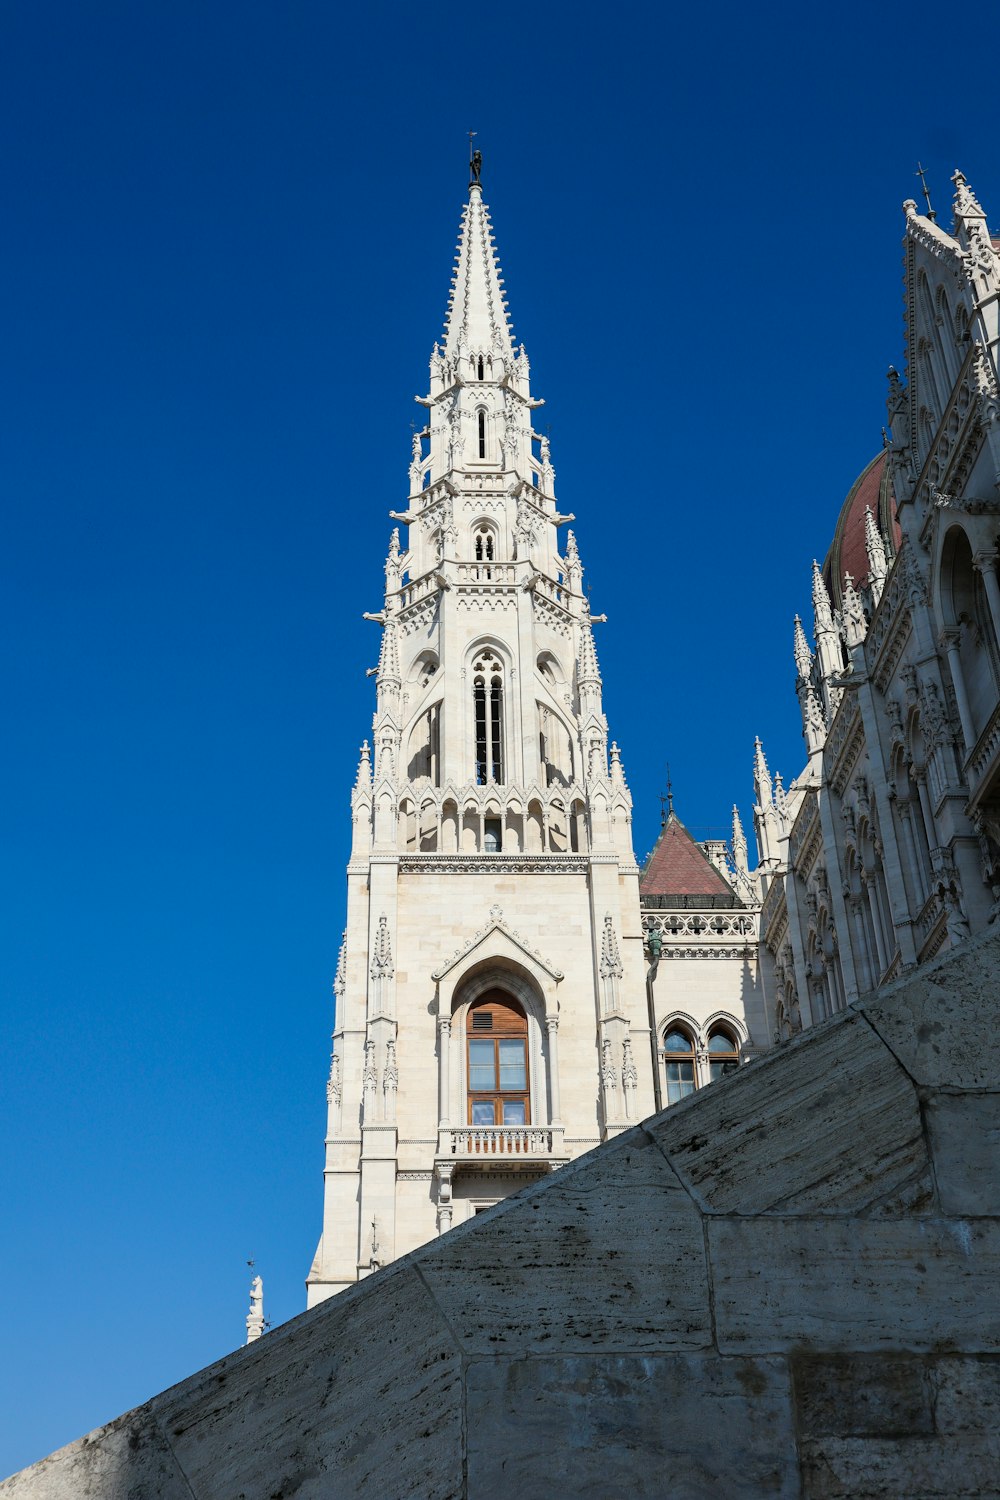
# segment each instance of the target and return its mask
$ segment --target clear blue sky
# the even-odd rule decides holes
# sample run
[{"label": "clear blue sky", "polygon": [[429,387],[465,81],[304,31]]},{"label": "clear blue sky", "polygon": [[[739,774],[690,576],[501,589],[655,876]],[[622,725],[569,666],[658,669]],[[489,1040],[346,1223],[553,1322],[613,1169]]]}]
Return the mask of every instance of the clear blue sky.
[{"label": "clear blue sky", "polygon": [[810,558],[825,551],[843,494],[880,443],[886,366],[902,362],[900,207],[922,158],[945,220],[952,170],[959,164],[1000,224],[995,98],[996,14],[980,10],[967,52],[952,40],[973,17],[922,6],[441,6],[22,0],[5,8],[0,70],[0,323],[3,665],[3,908],[2,1473],[20,1467],[241,1343],[251,1254],[257,1256],[273,1321],[298,1313],[319,1224],[332,979],[342,923],[349,787],[372,708],[377,632],[360,614],[379,607],[389,510],[405,501],[410,423],[442,321],[466,173],[466,130],[476,128],[513,314],[546,407],[562,508],[572,509],[595,608],[611,616],[598,635],[608,711],[636,800],[636,849],[653,842],[668,759],[679,812],[697,834],[726,830],[734,799],[749,825],[753,734],[787,777],[802,765],[790,652],[792,613],[808,610]]}]

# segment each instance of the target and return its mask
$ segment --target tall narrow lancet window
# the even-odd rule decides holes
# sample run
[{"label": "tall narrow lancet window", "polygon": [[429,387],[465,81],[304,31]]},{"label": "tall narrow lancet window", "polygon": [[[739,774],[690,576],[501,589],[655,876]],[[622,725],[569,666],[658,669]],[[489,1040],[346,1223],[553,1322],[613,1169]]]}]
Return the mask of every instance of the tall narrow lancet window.
[{"label": "tall narrow lancet window", "polygon": [[478,378],[481,382],[484,378],[484,361],[481,355],[478,358]]},{"label": "tall narrow lancet window", "polygon": [[503,712],[503,671],[501,662],[493,651],[485,650],[478,655],[473,665],[473,697],[475,732],[476,783],[484,786],[487,782],[504,783],[503,746],[504,735]]},{"label": "tall narrow lancet window", "polygon": [[665,1034],[663,1047],[667,1086],[667,1103],[672,1104],[693,1093],[695,1089],[695,1055],[693,1042],[689,1035],[679,1027],[674,1026]]},{"label": "tall narrow lancet window", "polygon": [[739,1065],[739,1056],[736,1042],[728,1032],[721,1028],[714,1028],[710,1036],[708,1043],[710,1081],[714,1081],[737,1069]]},{"label": "tall narrow lancet window", "polygon": [[485,459],[487,455],[486,448],[486,414],[484,410],[480,409],[477,414],[478,426],[478,458]]}]

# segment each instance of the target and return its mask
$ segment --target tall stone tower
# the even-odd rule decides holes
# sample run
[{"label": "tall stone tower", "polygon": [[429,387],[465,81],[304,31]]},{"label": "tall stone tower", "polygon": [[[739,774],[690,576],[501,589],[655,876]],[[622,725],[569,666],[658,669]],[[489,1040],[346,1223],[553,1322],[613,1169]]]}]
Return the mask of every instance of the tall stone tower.
[{"label": "tall stone tower", "polygon": [[382,630],[372,744],[363,746],[354,789],[346,931],[335,985],[336,1019],[330,1077],[323,1233],[309,1277],[310,1306],[625,1128],[652,1110],[654,1058],[648,1012],[630,798],[617,745],[609,744],[591,617],[576,538],[557,508],[548,440],[533,431],[528,358],[513,341],[500,269],[476,161],[462,220],[443,343],[432,350],[425,427],[413,437],[407,509],[396,513],[386,562]]}]

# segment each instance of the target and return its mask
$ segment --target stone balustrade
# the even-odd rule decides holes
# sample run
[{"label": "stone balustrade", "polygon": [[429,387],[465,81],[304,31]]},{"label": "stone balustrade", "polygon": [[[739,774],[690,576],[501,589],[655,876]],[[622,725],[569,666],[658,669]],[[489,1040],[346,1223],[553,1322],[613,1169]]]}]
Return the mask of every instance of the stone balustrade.
[{"label": "stone balustrade", "polygon": [[446,1132],[451,1156],[459,1157],[530,1156],[550,1157],[553,1153],[554,1132],[549,1128],[534,1126],[471,1126]]}]

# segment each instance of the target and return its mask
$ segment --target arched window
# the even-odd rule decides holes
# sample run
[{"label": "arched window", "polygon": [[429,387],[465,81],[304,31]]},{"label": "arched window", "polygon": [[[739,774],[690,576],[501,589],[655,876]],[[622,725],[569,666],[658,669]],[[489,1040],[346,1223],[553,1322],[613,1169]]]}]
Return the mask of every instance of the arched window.
[{"label": "arched window", "polygon": [[502,990],[490,990],[469,1008],[466,1025],[468,1074],[468,1123],[473,1126],[523,1126],[530,1123],[530,1109],[527,1046],[528,1029],[525,1014]]},{"label": "arched window", "polygon": [[691,1038],[681,1027],[673,1026],[664,1036],[664,1048],[667,1085],[667,1102],[671,1105],[695,1091],[695,1065],[694,1046]]},{"label": "arched window", "polygon": [[492,781],[501,785],[504,779],[503,758],[503,698],[502,663],[495,653],[487,649],[479,653],[473,664],[473,688],[475,729],[476,781],[480,786]]},{"label": "arched window", "polygon": [[479,380],[482,381],[484,378],[484,362],[483,357],[481,354],[478,358],[477,371]]},{"label": "arched window", "polygon": [[738,1049],[735,1040],[725,1029],[717,1027],[710,1034],[708,1044],[710,1082],[736,1070],[739,1065]]},{"label": "arched window", "polygon": [[477,414],[478,430],[478,458],[483,459],[487,458],[486,439],[486,410],[480,409]]},{"label": "arched window", "polygon": [[[496,544],[493,529],[484,523],[477,526],[474,535],[474,551],[475,557],[478,562],[492,563],[495,559],[496,551]],[[488,571],[486,576],[490,576]]]}]

